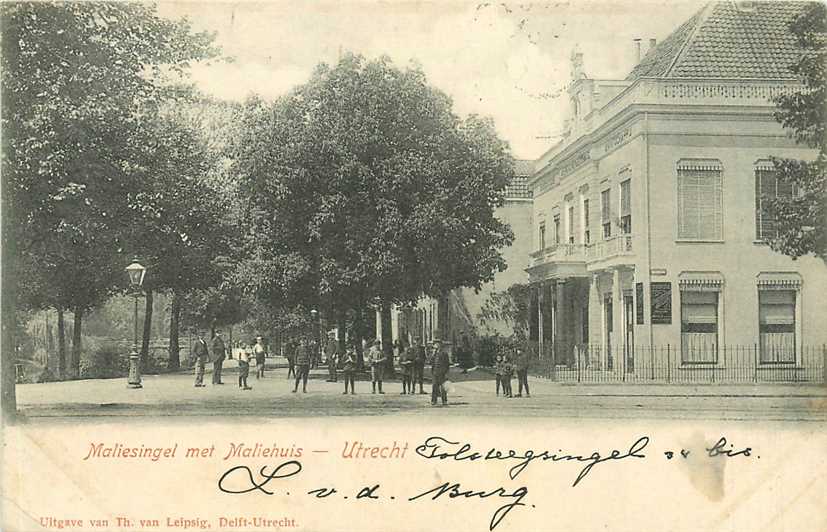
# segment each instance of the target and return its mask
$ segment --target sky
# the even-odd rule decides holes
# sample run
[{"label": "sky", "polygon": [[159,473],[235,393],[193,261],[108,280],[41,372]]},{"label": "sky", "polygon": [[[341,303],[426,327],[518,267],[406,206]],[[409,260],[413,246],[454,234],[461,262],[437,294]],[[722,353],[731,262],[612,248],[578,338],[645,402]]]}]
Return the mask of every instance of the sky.
[{"label": "sky", "polygon": [[204,2],[159,2],[159,13],[170,18],[187,17],[195,29],[216,32],[216,42],[233,61],[193,66],[192,79],[203,92],[218,98],[239,101],[253,93],[272,100],[307,80],[319,62],[335,63],[343,52],[359,53],[370,58],[388,55],[399,68],[414,63],[422,68],[431,84],[451,96],[458,115],[473,113],[493,117],[500,136],[508,142],[515,157],[535,159],[557,142],[569,109],[565,89],[570,79],[570,56],[575,47],[583,53],[586,76],[599,79],[623,79],[636,62],[634,38],[643,39],[644,54],[650,38],[661,40],[703,5],[696,0],[580,1],[537,3],[477,3],[446,0],[441,2],[363,0],[336,2]]}]

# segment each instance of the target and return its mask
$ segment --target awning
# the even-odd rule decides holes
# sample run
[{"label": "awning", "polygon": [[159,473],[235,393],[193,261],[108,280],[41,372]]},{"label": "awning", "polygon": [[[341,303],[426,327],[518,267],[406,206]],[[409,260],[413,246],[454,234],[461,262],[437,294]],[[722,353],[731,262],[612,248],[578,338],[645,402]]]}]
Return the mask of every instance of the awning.
[{"label": "awning", "polygon": [[724,282],[723,275],[719,272],[681,272],[678,277],[679,290],[699,290],[703,291],[707,290],[716,291],[720,290]]},{"label": "awning", "polygon": [[678,170],[712,171],[720,171],[722,168],[721,162],[713,159],[683,159],[678,161],[677,166]]},{"label": "awning", "polygon": [[802,279],[800,274],[796,272],[760,272],[756,278],[759,289],[779,289],[784,290],[795,289],[799,289],[802,283]]}]

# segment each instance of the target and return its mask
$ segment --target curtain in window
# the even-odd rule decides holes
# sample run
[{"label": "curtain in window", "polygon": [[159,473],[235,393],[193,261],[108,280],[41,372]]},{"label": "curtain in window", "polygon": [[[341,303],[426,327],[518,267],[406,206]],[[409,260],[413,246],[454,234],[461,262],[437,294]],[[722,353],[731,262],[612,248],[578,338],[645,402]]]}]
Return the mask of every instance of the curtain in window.
[{"label": "curtain in window", "polygon": [[795,316],[796,294],[795,290],[759,290],[759,324],[760,346],[760,363],[795,363]]},{"label": "curtain in window", "polygon": [[678,164],[678,237],[682,239],[713,240],[719,240],[723,238],[722,229],[722,171],[719,163],[713,161],[704,163],[682,162]]},{"label": "curtain in window", "polygon": [[681,291],[681,338],[682,360],[683,364],[704,363],[715,363],[717,359],[718,331],[718,301],[719,293],[715,291]]}]

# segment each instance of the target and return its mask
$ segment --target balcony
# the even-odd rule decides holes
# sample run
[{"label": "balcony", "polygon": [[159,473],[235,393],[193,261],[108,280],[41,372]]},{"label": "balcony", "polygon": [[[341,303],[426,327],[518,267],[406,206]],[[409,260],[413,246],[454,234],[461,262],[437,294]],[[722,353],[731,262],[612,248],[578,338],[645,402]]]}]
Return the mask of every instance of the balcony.
[{"label": "balcony", "polygon": [[544,279],[555,278],[562,278],[574,276],[586,276],[584,246],[580,244],[558,244],[534,252],[530,254],[531,259],[528,271],[531,277]]},{"label": "balcony", "polygon": [[620,234],[590,244],[585,247],[585,260],[590,266],[594,263],[619,257],[631,256],[634,255],[633,238],[632,234]]}]

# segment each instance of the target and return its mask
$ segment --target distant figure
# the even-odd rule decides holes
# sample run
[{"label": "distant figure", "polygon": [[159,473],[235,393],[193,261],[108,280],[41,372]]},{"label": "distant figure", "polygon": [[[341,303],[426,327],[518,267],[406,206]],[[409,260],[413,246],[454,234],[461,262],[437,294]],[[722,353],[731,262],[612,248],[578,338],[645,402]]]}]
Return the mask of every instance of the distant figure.
[{"label": "distant figure", "polygon": [[412,344],[409,349],[413,350],[412,357],[413,355],[412,374],[410,385],[410,392],[414,394],[414,387],[417,382],[419,386],[419,394],[426,394],[423,388],[424,370],[426,358],[425,348],[420,343],[420,339],[415,336],[412,340]]},{"label": "distant figure", "polygon": [[303,394],[307,392],[307,382],[309,374],[312,354],[311,356],[310,348],[305,338],[301,338],[295,355],[296,359],[295,384],[292,392],[296,393],[298,388],[299,382],[302,381]]},{"label": "distant figure", "polygon": [[511,380],[514,370],[514,365],[509,353],[503,354],[503,361],[502,380],[504,391],[504,397],[509,398],[513,397]]},{"label": "distant figure", "polygon": [[262,337],[258,336],[256,339],[256,342],[253,348],[253,352],[255,357],[257,368],[256,375],[256,379],[264,378],[264,374],[266,359],[266,349],[263,343]]},{"label": "distant figure", "polygon": [[343,370],[345,386],[343,394],[348,394],[348,383],[350,386],[350,393],[355,395],[355,383],[356,361],[356,355],[353,348],[349,347],[346,351],[343,361]]},{"label": "distant figure", "polygon": [[205,369],[205,365],[209,355],[207,345],[203,338],[202,334],[199,332],[197,335],[197,339],[194,346],[193,345],[192,357],[195,361],[195,387],[204,387],[203,380]]},{"label": "distant figure", "polygon": [[437,405],[437,399],[441,396],[442,406],[447,405],[447,391],[444,384],[447,379],[450,363],[448,353],[444,351],[440,340],[434,340],[434,351],[432,361],[432,376],[433,382],[432,386],[431,403],[432,406]]},{"label": "distant figure", "polygon": [[496,357],[495,366],[496,392],[496,396],[500,396],[500,388],[502,387],[504,396],[506,393],[506,388],[503,377],[505,368],[505,364],[504,357],[502,353],[498,353]]},{"label": "distant figure", "polygon": [[415,361],[415,353],[414,346],[409,346],[400,353],[400,364],[402,371],[402,390],[401,394],[414,394],[414,389],[412,377],[413,373],[413,368]]},{"label": "distant figure", "polygon": [[518,393],[516,397],[522,397],[523,388],[525,388],[525,394],[528,399],[530,396],[528,381],[527,377],[530,364],[530,354],[518,347],[516,350],[515,363],[518,381]]},{"label": "distant figure", "polygon": [[250,364],[249,365],[250,351],[246,343],[242,343],[238,353],[238,363],[239,371],[238,386],[243,390],[251,390],[252,388],[248,386],[247,382]]},{"label": "distant figure", "polygon": [[329,376],[327,382],[337,382],[337,369],[339,361],[339,350],[338,343],[334,337],[330,337],[328,340],[325,351],[326,351],[328,370]]},{"label": "distant figure", "polygon": [[384,371],[384,364],[387,360],[380,346],[381,345],[379,340],[375,340],[368,354],[368,361],[371,367],[372,387],[373,388],[372,393],[376,394],[377,382],[379,394],[384,394],[382,387],[382,382]]},{"label": "distant figure", "polygon": [[223,363],[226,357],[226,347],[219,331],[217,330],[212,342],[212,360],[213,366],[212,385],[223,385],[222,378]]},{"label": "distant figure", "polygon": [[291,374],[295,378],[295,361],[297,346],[294,342],[290,342],[287,347],[286,352],[286,356],[288,364],[288,372],[287,376],[288,380],[291,378]]}]

